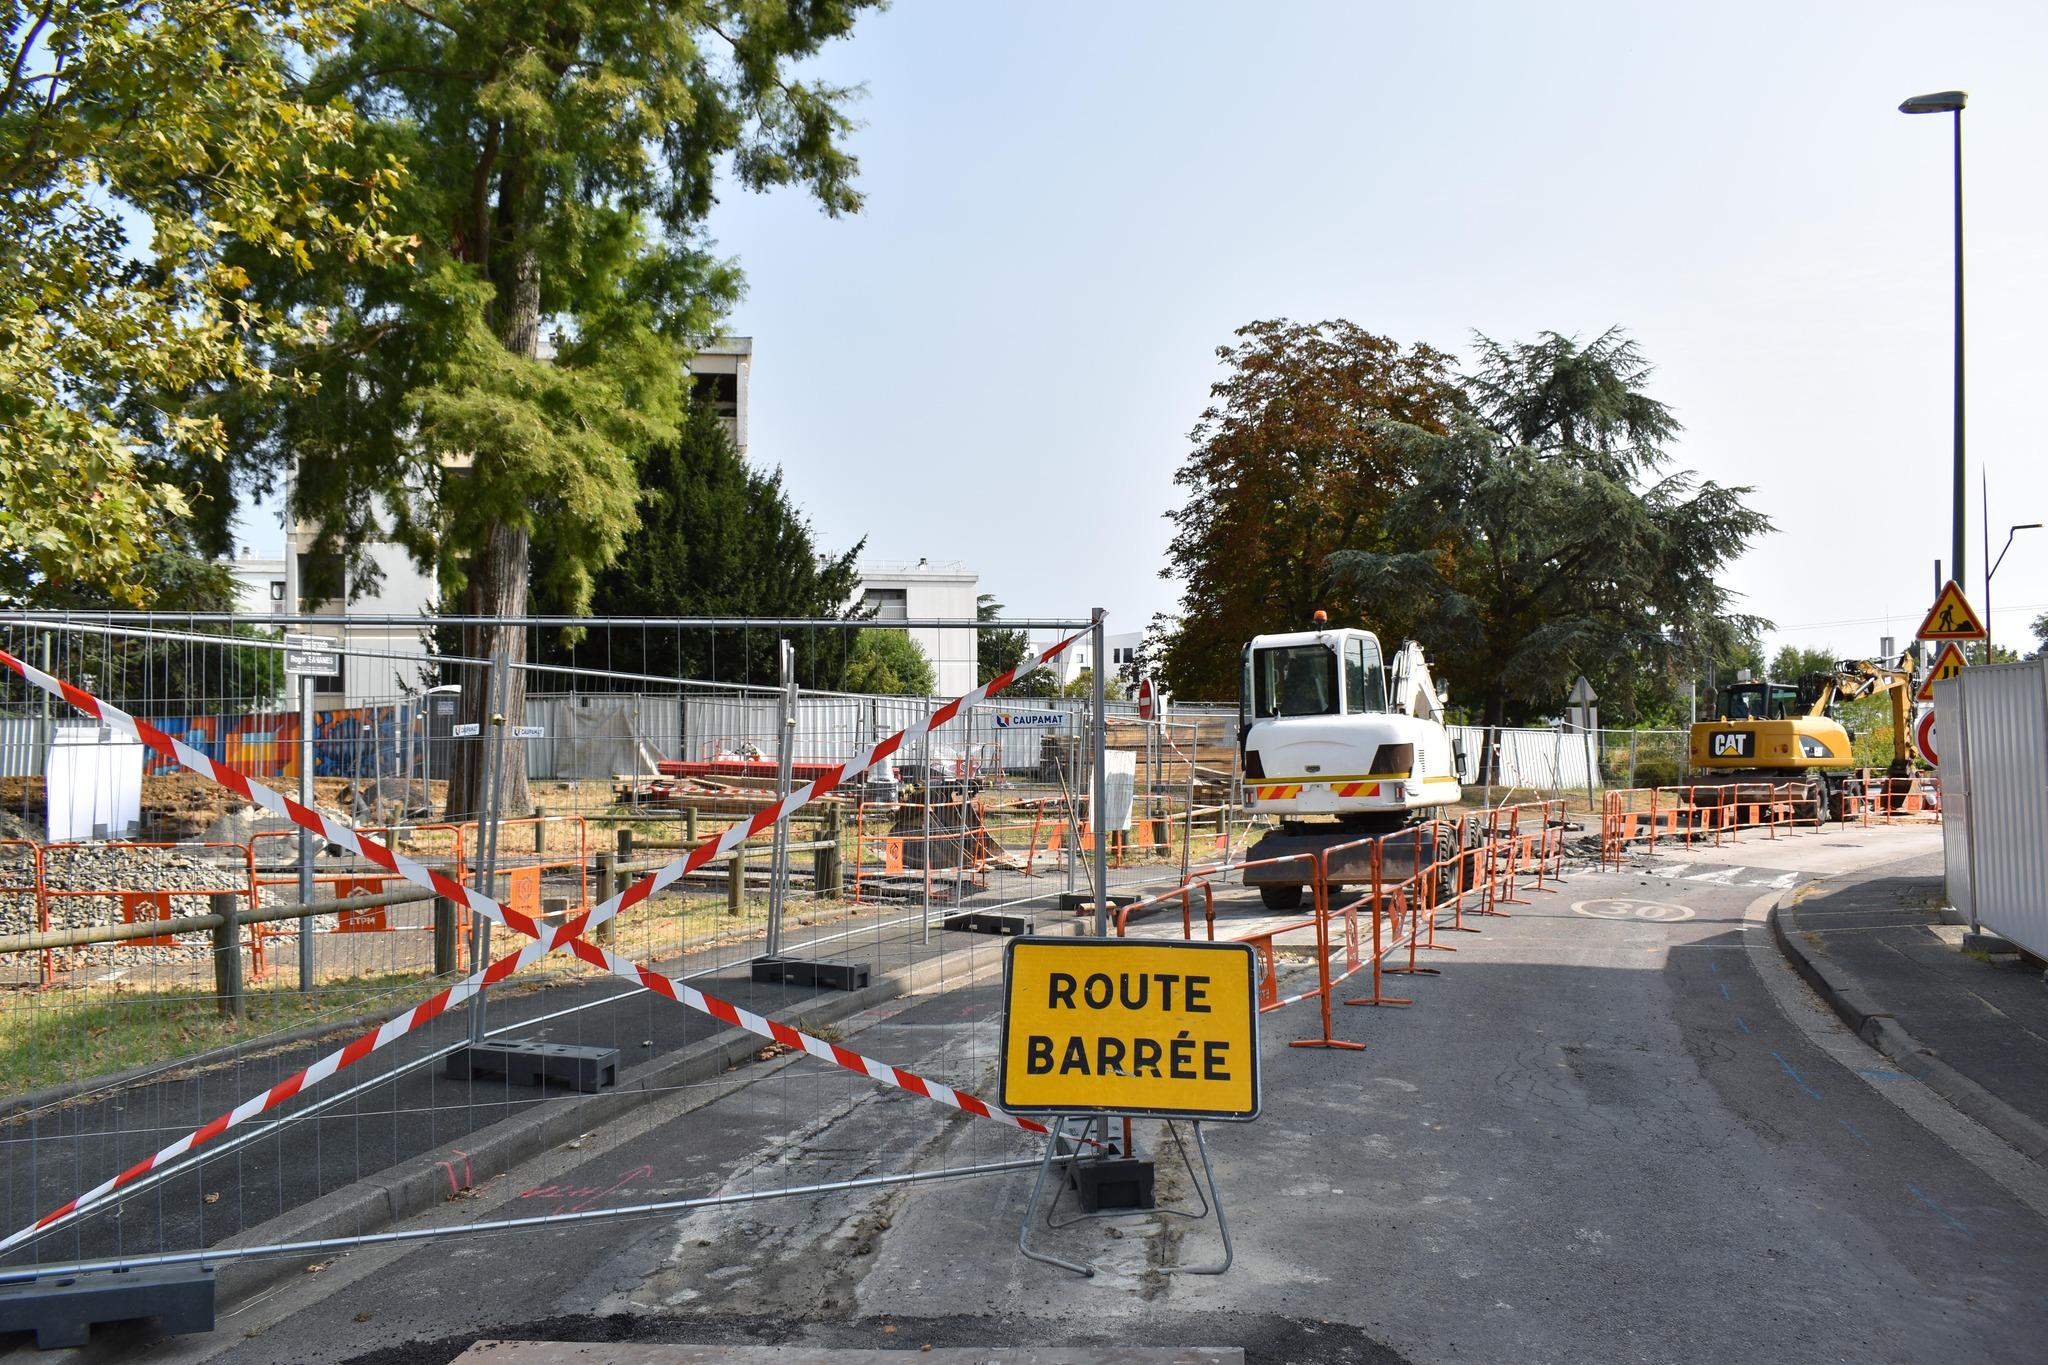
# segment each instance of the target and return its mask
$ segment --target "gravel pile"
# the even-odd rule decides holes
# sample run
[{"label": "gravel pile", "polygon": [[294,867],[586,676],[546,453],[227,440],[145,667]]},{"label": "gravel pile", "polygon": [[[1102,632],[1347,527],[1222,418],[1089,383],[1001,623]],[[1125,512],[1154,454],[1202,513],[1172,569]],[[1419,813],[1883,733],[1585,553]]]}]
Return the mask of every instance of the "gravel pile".
[{"label": "gravel pile", "polygon": [[[214,860],[198,849],[125,849],[76,844],[46,851],[45,883],[52,892],[69,890],[184,891],[198,894],[172,895],[169,903],[172,916],[202,915],[211,909],[205,892],[247,886],[247,865],[242,859]],[[183,934],[171,945],[148,945],[132,942],[57,951],[58,967],[117,962],[124,966],[187,963],[211,956],[210,934]],[[50,928],[58,929],[123,923],[120,897],[108,896],[52,896],[49,902]],[[38,930],[34,896],[26,890],[0,891],[0,935]],[[27,849],[0,846],[0,886],[23,889],[32,883],[32,865]]]}]

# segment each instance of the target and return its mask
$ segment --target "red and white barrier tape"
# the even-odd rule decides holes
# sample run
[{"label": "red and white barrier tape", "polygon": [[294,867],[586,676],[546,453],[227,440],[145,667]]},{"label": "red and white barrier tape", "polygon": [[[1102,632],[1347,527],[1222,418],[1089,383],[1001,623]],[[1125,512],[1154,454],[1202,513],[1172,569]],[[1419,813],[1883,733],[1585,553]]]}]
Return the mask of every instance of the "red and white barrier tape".
[{"label": "red and white barrier tape", "polygon": [[171,760],[425,888],[433,890],[535,940],[305,1068],[0,1241],[0,1253],[20,1244],[51,1224],[98,1203],[117,1190],[405,1036],[471,996],[569,943],[581,958],[711,1016],[973,1114],[1041,1133],[1042,1126],[1001,1113],[974,1097],[847,1051],[757,1016],[612,955],[579,936],[652,895],[891,754],[905,742],[937,728],[1064,652],[1080,638],[1078,632],[871,747],[855,759],[837,766],[742,823],[730,827],[591,910],[550,929],[314,811],[173,738],[157,728],[0,650],[0,662],[30,683],[136,739]]}]

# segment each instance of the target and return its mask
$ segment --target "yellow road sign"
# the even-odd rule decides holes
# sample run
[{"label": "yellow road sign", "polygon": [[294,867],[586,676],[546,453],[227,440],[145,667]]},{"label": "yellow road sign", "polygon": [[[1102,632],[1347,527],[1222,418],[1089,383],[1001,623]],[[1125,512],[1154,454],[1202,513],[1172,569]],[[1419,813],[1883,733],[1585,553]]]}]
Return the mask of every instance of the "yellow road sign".
[{"label": "yellow road sign", "polygon": [[1918,638],[1932,640],[1983,640],[1986,632],[1981,620],[1970,606],[1956,582],[1950,579],[1942,590],[1917,632]]},{"label": "yellow road sign", "polygon": [[1936,682],[1953,678],[1963,670],[1966,662],[1958,645],[1952,641],[1944,644],[1933,665],[1916,694],[1916,700],[1932,702],[1933,698],[1933,686]]},{"label": "yellow road sign", "polygon": [[1259,1111],[1258,1026],[1253,953],[1247,944],[1026,937],[1007,945],[999,1104],[1012,1113],[1065,1114],[1102,1110],[1131,1115],[1249,1121]]}]

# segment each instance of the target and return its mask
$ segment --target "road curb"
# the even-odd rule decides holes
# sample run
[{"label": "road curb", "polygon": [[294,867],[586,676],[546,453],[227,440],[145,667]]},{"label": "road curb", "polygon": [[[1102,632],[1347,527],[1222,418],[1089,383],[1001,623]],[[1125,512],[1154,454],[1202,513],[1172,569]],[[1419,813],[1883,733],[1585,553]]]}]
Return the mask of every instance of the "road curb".
[{"label": "road curb", "polygon": [[[442,1205],[456,1195],[644,1105],[678,1087],[701,1083],[740,1065],[769,1044],[744,1030],[726,1030],[656,1061],[624,1069],[615,1087],[592,1095],[560,1095],[468,1135],[464,1139],[338,1189],[219,1242],[221,1251],[363,1235]],[[936,986],[945,979],[946,958],[936,957],[882,973],[865,989],[812,1000],[769,1014],[775,1021],[814,1028],[839,1021],[886,1002]],[[311,1268],[305,1255],[224,1260],[216,1270],[220,1303],[227,1306]],[[1064,935],[1076,932],[1075,924],[1057,923],[1036,930],[1041,934]],[[1000,969],[1000,956],[968,975],[971,982]]]},{"label": "road curb", "polygon": [[2036,1163],[2048,1165],[2048,1129],[1990,1093],[1925,1047],[1882,1006],[1854,975],[1819,950],[1804,944],[1793,891],[1781,896],[1768,915],[1772,938],[1788,961],[1857,1036],[1957,1109]]}]

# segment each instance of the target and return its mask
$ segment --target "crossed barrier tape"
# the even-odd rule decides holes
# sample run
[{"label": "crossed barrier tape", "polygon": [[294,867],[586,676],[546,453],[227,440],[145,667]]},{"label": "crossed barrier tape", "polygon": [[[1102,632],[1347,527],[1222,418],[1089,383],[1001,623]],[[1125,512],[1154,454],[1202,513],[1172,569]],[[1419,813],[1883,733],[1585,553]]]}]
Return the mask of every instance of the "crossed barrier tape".
[{"label": "crossed barrier tape", "polygon": [[153,751],[301,827],[534,940],[310,1065],[1,1240],[0,1254],[28,1240],[58,1221],[89,1210],[123,1187],[346,1068],[435,1019],[447,1010],[566,945],[587,962],[711,1017],[951,1107],[1031,1132],[1045,1133],[1043,1125],[1003,1113],[975,1097],[794,1030],[609,953],[581,936],[658,892],[897,751],[904,743],[939,727],[1064,652],[1082,637],[1078,632],[880,741],[854,759],[825,770],[813,781],[701,844],[605,901],[552,929],[297,802],[114,706],[0,649],[0,664],[94,718],[137,739]]}]

